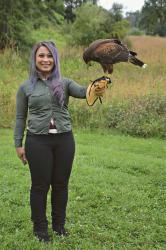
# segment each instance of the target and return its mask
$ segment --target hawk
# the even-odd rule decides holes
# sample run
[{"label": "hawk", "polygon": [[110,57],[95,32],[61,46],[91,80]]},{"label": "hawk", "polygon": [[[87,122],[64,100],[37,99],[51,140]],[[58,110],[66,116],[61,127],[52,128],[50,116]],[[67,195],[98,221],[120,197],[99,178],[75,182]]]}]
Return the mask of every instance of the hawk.
[{"label": "hawk", "polygon": [[95,61],[101,64],[101,65],[103,69],[104,73],[109,73],[110,75],[113,71],[113,64],[121,62],[129,62],[135,65],[145,68],[147,65],[143,62],[137,58],[136,59],[137,53],[129,50],[126,45],[123,44],[120,40],[116,39],[100,39],[91,43],[88,48],[86,48],[83,54],[83,59],[87,65],[91,62],[89,61]]}]

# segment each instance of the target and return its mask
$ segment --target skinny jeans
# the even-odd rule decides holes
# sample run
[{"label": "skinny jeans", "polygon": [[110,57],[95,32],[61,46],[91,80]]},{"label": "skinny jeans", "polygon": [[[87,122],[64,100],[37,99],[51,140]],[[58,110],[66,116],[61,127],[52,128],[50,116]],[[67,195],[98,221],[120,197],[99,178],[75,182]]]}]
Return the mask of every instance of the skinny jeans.
[{"label": "skinny jeans", "polygon": [[38,231],[47,230],[48,224],[46,213],[47,201],[47,195],[51,186],[51,207],[52,225],[53,229],[57,227],[62,226],[65,224],[67,202],[68,200],[68,184],[73,162],[75,150],[75,143],[72,131],[58,134],[54,134],[42,135],[33,134],[28,131],[26,136],[25,147],[25,151],[29,166],[31,177],[30,201],[31,211],[31,218],[33,222],[34,231]]}]

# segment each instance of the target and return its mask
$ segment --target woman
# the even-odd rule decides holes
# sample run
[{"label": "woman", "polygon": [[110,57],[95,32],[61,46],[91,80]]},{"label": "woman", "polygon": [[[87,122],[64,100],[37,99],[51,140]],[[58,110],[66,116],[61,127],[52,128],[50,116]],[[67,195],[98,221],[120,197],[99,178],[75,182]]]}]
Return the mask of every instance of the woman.
[{"label": "woman", "polygon": [[[68,197],[68,184],[73,162],[75,149],[75,144],[72,131],[70,116],[68,110],[68,106],[69,96],[85,99],[87,88],[79,85],[72,80],[61,77],[60,72],[58,53],[54,43],[44,41],[35,45],[32,51],[29,79],[20,86],[17,93],[16,106],[16,124],[14,134],[15,145],[17,154],[25,165],[28,161],[31,177],[30,204],[31,208],[31,217],[33,224],[33,231],[35,236],[40,240],[47,242],[49,241],[48,228],[48,223],[46,215],[47,194],[51,185],[52,229],[56,234],[66,236],[67,234],[65,228],[66,209]],[[25,150],[22,142],[26,123],[27,121],[27,129],[25,145]],[[98,96],[103,94],[103,90],[98,92]]]}]

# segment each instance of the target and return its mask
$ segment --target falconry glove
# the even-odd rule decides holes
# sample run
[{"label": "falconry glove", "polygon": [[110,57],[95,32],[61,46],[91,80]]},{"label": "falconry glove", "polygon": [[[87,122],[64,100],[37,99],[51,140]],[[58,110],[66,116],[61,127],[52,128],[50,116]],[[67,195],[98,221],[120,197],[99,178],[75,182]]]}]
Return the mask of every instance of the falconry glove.
[{"label": "falconry glove", "polygon": [[88,105],[91,106],[95,103],[98,98],[102,104],[102,100],[101,98],[105,93],[106,89],[108,88],[108,84],[110,84],[112,82],[110,78],[108,77],[102,76],[104,77],[101,77],[95,80],[88,86],[86,94],[86,100]]}]

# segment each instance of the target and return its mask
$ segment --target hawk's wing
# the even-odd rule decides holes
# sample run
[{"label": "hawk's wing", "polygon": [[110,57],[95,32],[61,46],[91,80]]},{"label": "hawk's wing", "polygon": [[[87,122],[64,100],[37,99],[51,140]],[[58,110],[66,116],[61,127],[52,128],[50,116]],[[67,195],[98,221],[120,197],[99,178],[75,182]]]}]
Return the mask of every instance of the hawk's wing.
[{"label": "hawk's wing", "polygon": [[89,45],[89,47],[95,48],[99,45],[109,43],[113,43],[118,44],[122,46],[123,46],[122,42],[118,39],[99,39],[97,40],[96,40]]},{"label": "hawk's wing", "polygon": [[128,60],[128,49],[127,49],[116,43],[112,42],[108,42],[104,43],[101,43],[97,45],[93,52],[94,59],[96,59],[101,62],[108,64],[112,64],[121,61]]}]

